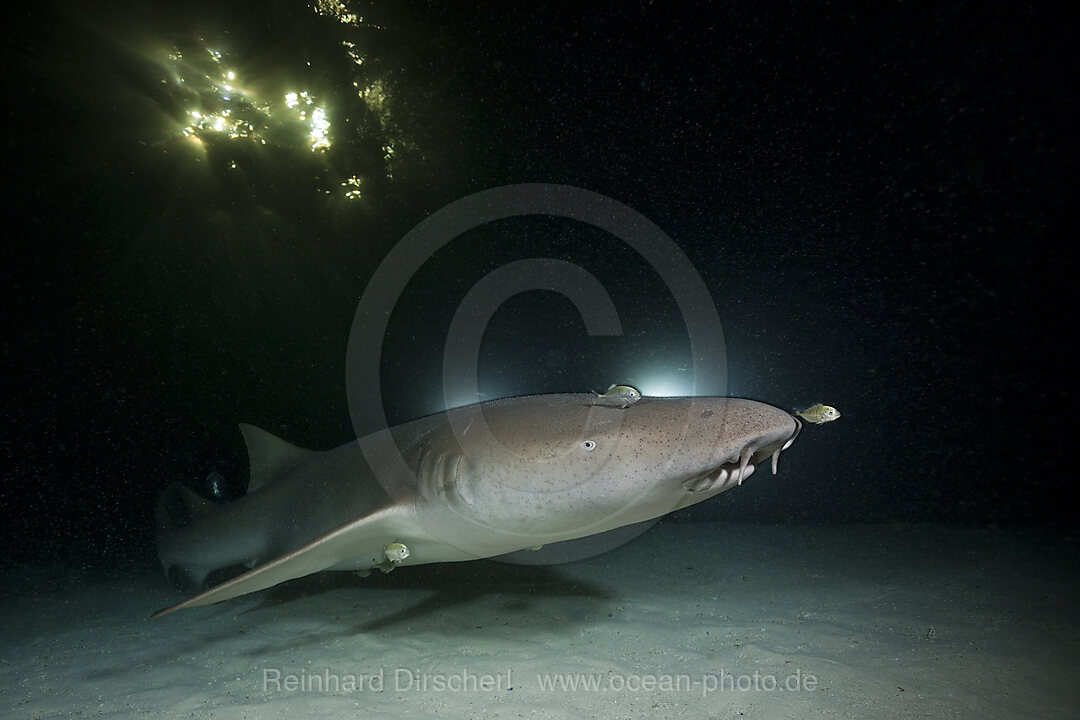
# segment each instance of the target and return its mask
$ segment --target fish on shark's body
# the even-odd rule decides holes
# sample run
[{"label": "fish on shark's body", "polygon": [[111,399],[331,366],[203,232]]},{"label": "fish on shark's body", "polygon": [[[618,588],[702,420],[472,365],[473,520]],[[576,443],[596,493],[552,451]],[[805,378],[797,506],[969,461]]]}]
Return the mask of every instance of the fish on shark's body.
[{"label": "fish on shark's body", "polygon": [[645,398],[624,409],[592,405],[590,394],[558,394],[509,398],[458,408],[400,425],[326,452],[305,451],[251,425],[240,426],[249,451],[251,474],[247,494],[225,505],[204,500],[177,483],[167,488],[158,507],[158,555],[173,585],[210,589],[153,615],[160,616],[179,609],[211,604],[323,570],[388,570],[409,565],[493,557],[547,544],[590,536],[656,518],[741,484],[763,462],[770,458],[774,474],[780,452],[791,445],[802,424],[784,410],[750,400],[718,397]]},{"label": "fish on shark's body", "polygon": [[620,408],[626,408],[642,398],[642,393],[630,385],[616,385],[614,384],[609,386],[608,390],[603,393],[595,392],[596,397],[593,401],[593,405],[603,405]]}]

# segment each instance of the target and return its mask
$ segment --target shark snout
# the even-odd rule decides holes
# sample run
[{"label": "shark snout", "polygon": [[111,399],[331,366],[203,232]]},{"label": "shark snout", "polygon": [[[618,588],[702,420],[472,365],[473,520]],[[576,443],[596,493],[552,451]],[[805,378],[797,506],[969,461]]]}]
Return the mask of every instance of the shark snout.
[{"label": "shark snout", "polygon": [[750,453],[750,463],[756,466],[764,462],[765,458],[771,458],[771,469],[774,476],[777,472],[780,453],[790,447],[801,430],[803,423],[793,416],[787,415],[791,422],[791,427],[763,435],[758,441],[747,446],[742,453]]},{"label": "shark snout", "polygon": [[691,492],[713,491],[717,492],[739,485],[767,460],[771,462],[772,475],[777,473],[779,457],[782,451],[790,447],[801,430],[802,424],[798,419],[784,412],[784,417],[770,424],[768,428],[753,436],[735,449],[728,449],[725,455],[725,460],[717,467],[711,469],[703,474],[690,478],[683,483],[684,488]]}]

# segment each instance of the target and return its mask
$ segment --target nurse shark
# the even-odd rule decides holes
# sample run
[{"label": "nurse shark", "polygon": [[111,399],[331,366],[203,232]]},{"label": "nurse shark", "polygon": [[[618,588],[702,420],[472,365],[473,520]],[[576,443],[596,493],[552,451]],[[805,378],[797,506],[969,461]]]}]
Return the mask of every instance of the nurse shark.
[{"label": "nurse shark", "polygon": [[206,500],[177,482],[165,490],[157,509],[158,555],[167,576],[177,587],[203,591],[152,616],[219,602],[323,570],[361,571],[493,557],[603,533],[660,517],[742,484],[764,461],[776,472],[778,456],[793,443],[801,428],[800,420],[783,410],[752,400],[723,397],[645,397],[625,407],[596,402],[595,393],[538,395],[507,398],[457,408],[392,427],[323,453],[301,449],[251,425],[241,425],[251,464],[247,494],[226,504]]}]

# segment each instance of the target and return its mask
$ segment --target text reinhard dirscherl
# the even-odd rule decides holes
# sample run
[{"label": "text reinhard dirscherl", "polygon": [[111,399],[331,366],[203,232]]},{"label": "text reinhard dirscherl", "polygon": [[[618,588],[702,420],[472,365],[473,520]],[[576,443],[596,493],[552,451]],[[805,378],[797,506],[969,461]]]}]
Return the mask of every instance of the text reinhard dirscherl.
[{"label": "text reinhard dirscherl", "polygon": [[[418,669],[396,668],[391,671],[382,668],[375,672],[358,674],[336,673],[327,668],[318,671],[303,669],[291,673],[279,668],[264,668],[262,674],[262,692],[294,692],[336,694],[391,691],[400,692],[486,692],[514,690],[513,671],[509,668],[497,673],[478,673],[466,667],[456,672],[425,672]],[[715,692],[752,691],[779,692],[814,691],[818,685],[817,676],[797,670],[784,676],[756,672],[749,674],[730,673],[723,669],[694,676],[690,674],[560,673],[538,673],[532,678],[541,692],[695,692],[705,696]]]}]

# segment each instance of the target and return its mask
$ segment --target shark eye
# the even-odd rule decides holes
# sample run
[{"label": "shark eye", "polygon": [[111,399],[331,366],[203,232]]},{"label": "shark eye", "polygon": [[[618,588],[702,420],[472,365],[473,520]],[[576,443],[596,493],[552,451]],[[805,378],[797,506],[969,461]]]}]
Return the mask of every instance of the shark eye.
[{"label": "shark eye", "polygon": [[581,447],[585,450],[590,451],[596,448],[596,442],[591,440],[586,440],[581,443]]}]

